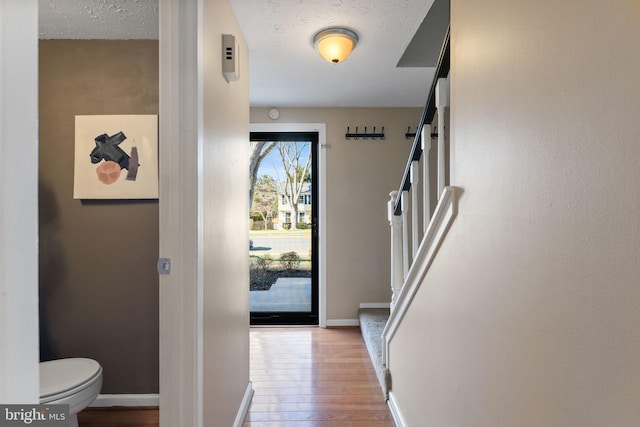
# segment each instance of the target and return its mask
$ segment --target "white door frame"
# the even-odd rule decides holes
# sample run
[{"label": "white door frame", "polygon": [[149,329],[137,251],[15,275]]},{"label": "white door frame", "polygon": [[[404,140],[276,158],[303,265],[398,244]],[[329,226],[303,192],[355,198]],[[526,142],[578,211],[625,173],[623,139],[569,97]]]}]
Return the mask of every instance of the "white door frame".
[{"label": "white door frame", "polygon": [[160,67],[159,191],[160,257],[171,258],[171,270],[169,275],[160,275],[159,351],[160,365],[160,426],[203,426],[203,363],[202,359],[203,335],[202,329],[203,257],[201,230],[202,220],[202,127],[202,59],[197,51],[202,39],[200,23],[202,0],[160,0],[159,41]]},{"label": "white door frame", "polygon": [[326,124],[322,123],[252,123],[250,126],[250,132],[318,132],[318,205],[318,273],[319,301],[319,326],[325,328],[327,324],[326,311],[326,211]]},{"label": "white door frame", "polygon": [[0,0],[0,402],[7,404],[30,404],[39,402],[38,299],[38,75],[38,5],[36,0]]}]

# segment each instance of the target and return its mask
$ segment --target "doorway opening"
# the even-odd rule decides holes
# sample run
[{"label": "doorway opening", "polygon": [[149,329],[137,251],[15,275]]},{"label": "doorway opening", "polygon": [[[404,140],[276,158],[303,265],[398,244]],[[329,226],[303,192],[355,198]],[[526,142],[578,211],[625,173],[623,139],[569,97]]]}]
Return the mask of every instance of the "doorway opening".
[{"label": "doorway opening", "polygon": [[250,132],[251,151],[250,230],[250,315],[251,325],[319,325],[318,240],[318,132]]}]

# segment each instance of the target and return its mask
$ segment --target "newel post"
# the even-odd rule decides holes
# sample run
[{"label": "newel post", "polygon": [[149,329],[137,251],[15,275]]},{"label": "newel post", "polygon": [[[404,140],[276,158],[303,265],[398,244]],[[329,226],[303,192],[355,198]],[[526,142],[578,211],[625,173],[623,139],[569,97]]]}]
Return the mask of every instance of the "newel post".
[{"label": "newel post", "polygon": [[395,214],[395,207],[398,196],[398,191],[392,191],[388,203],[388,218],[391,229],[391,288],[392,292],[391,309],[392,311],[396,302],[404,281],[403,262],[403,221],[401,216]]}]

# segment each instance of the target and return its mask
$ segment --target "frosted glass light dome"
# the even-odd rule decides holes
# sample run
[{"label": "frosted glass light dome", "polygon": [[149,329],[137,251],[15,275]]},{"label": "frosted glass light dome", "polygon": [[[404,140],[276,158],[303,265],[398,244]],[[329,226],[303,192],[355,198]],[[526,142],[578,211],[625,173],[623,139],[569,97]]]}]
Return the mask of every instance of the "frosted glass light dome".
[{"label": "frosted glass light dome", "polygon": [[344,28],[331,28],[320,31],[313,38],[315,48],[326,61],[334,63],[338,63],[347,59],[352,51],[355,47],[358,41],[358,36],[354,31]]}]

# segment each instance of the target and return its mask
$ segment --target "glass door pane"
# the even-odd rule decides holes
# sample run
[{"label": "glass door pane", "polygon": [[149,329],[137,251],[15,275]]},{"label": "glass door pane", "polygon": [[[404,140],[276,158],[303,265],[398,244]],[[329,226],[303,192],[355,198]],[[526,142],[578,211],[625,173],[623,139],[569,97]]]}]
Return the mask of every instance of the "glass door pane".
[{"label": "glass door pane", "polygon": [[316,189],[314,173],[316,169],[317,133],[251,133],[251,164],[252,188],[250,192],[251,206],[250,221],[250,307],[252,324],[318,324],[318,318]]}]

